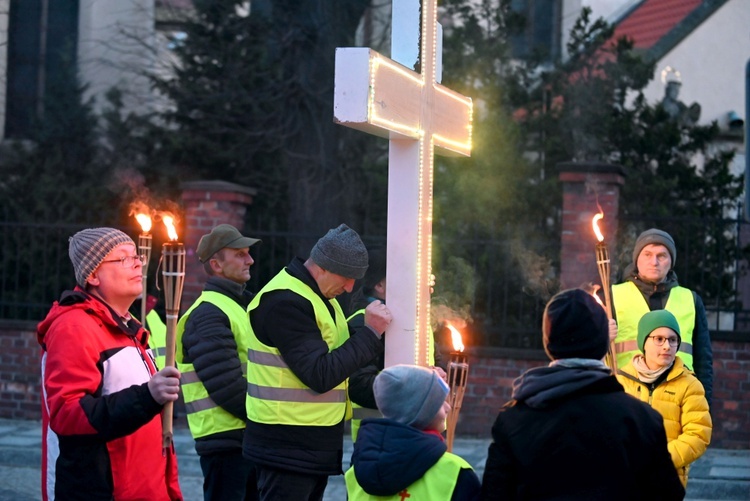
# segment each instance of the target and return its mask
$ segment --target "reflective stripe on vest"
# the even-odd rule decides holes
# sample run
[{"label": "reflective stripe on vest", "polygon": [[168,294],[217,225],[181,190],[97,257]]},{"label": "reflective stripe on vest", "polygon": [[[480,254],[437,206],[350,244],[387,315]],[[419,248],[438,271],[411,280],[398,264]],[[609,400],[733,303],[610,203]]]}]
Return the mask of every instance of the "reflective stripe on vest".
[{"label": "reflective stripe on vest", "polygon": [[[461,469],[472,469],[471,465],[457,455],[447,452],[420,478],[402,491],[391,496],[378,496],[377,500],[400,501],[407,499],[439,501],[450,501],[456,486],[459,473]],[[345,479],[349,501],[368,501],[374,498],[363,490],[357,480],[353,466],[345,473]]]},{"label": "reflective stripe on vest", "polygon": [[208,435],[230,430],[241,429],[245,427],[244,421],[220,407],[212,400],[203,384],[195,371],[193,364],[184,362],[182,339],[187,321],[193,310],[200,304],[204,302],[212,304],[221,310],[228,318],[237,348],[243,377],[246,377],[247,365],[247,350],[250,327],[248,318],[245,309],[231,298],[221,293],[210,291],[204,291],[194,303],[179,320],[177,328],[175,360],[181,373],[180,381],[183,394],[189,427],[194,438],[198,438]]},{"label": "reflective stripe on vest", "polygon": [[383,417],[379,410],[360,406],[354,403],[352,405],[353,409],[353,413],[352,418],[355,419],[360,420],[368,418],[381,418]]},{"label": "reflective stripe on vest", "polygon": [[379,410],[360,406],[354,402],[352,402],[352,417],[350,427],[350,431],[352,442],[356,442],[359,428],[361,424],[361,419],[372,418],[381,418],[383,417]]},{"label": "reflective stripe on vest", "polygon": [[[615,307],[618,330],[618,334],[614,344],[618,367],[623,367],[629,363],[634,355],[641,352],[637,345],[638,323],[642,316],[650,311],[648,304],[639,289],[632,281],[612,286],[612,296]],[[692,292],[686,288],[678,286],[671,289],[665,308],[675,316],[680,326],[681,334],[681,344],[677,353],[683,361],[686,366],[692,370],[693,362],[692,336],[695,323],[695,304]]]},{"label": "reflective stripe on vest", "polygon": [[166,326],[156,311],[152,309],[146,316],[146,327],[149,331],[150,335],[149,340],[149,347],[151,348],[157,369],[163,369],[165,364],[166,344]]},{"label": "reflective stripe on vest", "polygon": [[[306,386],[285,363],[278,349],[261,343],[254,334],[251,324],[250,329],[248,360],[248,380],[246,406],[248,419],[259,423],[272,424],[318,426],[333,426],[352,414],[347,394],[347,379],[328,392],[318,393]],[[249,316],[257,306],[266,292],[277,290],[289,290],[308,300],[313,308],[317,326],[330,351],[336,349],[349,338],[349,331],[343,311],[335,299],[327,300],[334,310],[335,320],[331,315],[326,303],[306,284],[282,270],[257,294],[248,307]]]}]

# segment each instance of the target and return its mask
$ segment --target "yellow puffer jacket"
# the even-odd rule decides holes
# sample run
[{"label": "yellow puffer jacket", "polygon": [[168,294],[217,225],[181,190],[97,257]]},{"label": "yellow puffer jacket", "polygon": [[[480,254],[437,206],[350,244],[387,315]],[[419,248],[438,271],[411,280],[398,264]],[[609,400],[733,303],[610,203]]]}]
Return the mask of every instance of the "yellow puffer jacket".
[{"label": "yellow puffer jacket", "polygon": [[712,421],[703,386],[691,371],[686,368],[678,355],[666,379],[652,390],[650,384],[639,381],[632,361],[618,371],[617,377],[627,393],[650,405],[663,416],[667,436],[670,455],[684,486],[687,484],[689,465],[703,454],[710,442],[712,431]]}]

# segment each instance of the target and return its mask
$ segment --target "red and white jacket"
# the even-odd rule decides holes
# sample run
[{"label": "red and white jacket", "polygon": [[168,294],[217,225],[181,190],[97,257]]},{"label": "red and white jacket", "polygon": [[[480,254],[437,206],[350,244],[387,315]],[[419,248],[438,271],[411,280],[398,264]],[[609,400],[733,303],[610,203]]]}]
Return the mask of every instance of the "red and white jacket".
[{"label": "red and white jacket", "polygon": [[182,499],[177,474],[177,460],[173,450],[163,457],[162,444],[161,405],[154,400],[147,387],[147,382],[157,370],[148,350],[148,332],[135,320],[126,323],[103,302],[76,287],[74,291],[66,291],[38,326],[37,335],[41,348],[43,436],[42,457],[42,496],[44,501],[56,499],[178,500]]}]

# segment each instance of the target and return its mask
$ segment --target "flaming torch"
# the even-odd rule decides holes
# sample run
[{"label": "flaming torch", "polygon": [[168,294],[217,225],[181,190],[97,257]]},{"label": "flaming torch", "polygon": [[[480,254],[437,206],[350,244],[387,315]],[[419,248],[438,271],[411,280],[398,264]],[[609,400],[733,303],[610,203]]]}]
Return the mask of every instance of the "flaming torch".
[{"label": "flaming torch", "polygon": [[[166,308],[166,328],[165,366],[173,366],[175,362],[175,350],[177,323],[185,275],[185,261],[186,253],[183,243],[177,242],[178,236],[174,224],[174,218],[169,215],[163,215],[162,219],[167,229],[170,242],[163,244],[162,250],[161,263],[164,293]],[[173,445],[173,402],[167,402],[164,406],[162,417],[163,433],[163,451],[166,456],[167,449]]]},{"label": "flaming torch", "polygon": [[[599,228],[598,223],[604,216],[603,212],[599,212],[592,218],[592,227],[598,241],[595,248],[597,265],[604,295],[604,301],[603,305],[607,314],[608,319],[613,319],[610,291],[611,293],[610,282],[610,259],[607,245],[604,241],[604,236]],[[616,360],[612,343],[611,342],[605,360],[606,364],[610,367],[614,374],[617,370]]]},{"label": "flaming torch", "polygon": [[446,321],[446,325],[451,332],[452,342],[454,350],[450,354],[450,358],[447,376],[450,389],[448,399],[451,409],[448,414],[446,421],[446,438],[447,450],[451,453],[455,434],[455,430],[458,419],[467,384],[469,366],[467,360],[467,355],[463,354],[464,349],[461,334],[455,327]]},{"label": "flaming torch", "polygon": [[150,232],[152,225],[151,218],[148,213],[148,207],[142,212],[135,213],[135,217],[142,229],[138,242],[139,253],[143,260],[142,273],[142,286],[141,309],[141,324],[145,325],[146,322],[147,286],[148,266],[151,258],[152,242],[152,236]]}]

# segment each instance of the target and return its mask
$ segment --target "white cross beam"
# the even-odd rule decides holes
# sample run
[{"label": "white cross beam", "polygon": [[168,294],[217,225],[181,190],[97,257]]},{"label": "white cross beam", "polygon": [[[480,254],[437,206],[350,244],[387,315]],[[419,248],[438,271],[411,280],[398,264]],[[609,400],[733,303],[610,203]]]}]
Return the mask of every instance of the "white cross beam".
[{"label": "white cross beam", "polygon": [[[402,363],[428,366],[432,359],[433,341],[430,319],[430,278],[431,274],[434,153],[469,156],[471,152],[472,100],[439,84],[439,28],[436,20],[437,0],[423,0],[421,7],[421,51],[418,50],[420,35],[420,0],[393,0],[392,50],[395,61],[367,48],[337,48],[336,55],[334,106],[334,120],[338,123],[389,139],[389,157],[386,301],[394,319],[386,333],[386,366]],[[412,70],[416,53],[420,53],[421,73]]]}]

